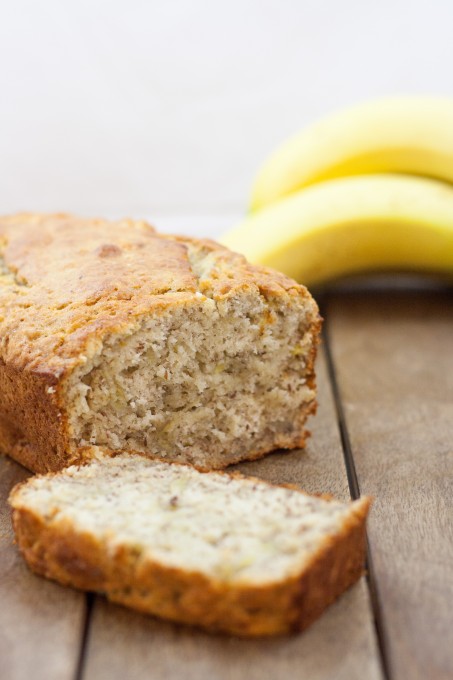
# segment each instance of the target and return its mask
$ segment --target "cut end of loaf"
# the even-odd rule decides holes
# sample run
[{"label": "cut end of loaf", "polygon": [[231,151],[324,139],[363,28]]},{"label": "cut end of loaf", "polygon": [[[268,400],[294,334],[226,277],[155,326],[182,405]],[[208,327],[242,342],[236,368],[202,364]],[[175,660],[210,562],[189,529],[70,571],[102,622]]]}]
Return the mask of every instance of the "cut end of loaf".
[{"label": "cut end of loaf", "polygon": [[317,307],[310,296],[284,295],[264,296],[256,286],[244,287],[222,298],[211,296],[208,290],[141,319],[139,327],[127,333],[113,334],[104,339],[101,349],[73,374],[68,382],[66,403],[71,404],[69,415],[72,448],[97,446],[107,450],[129,450],[174,461],[193,464],[200,469],[221,468],[241,460],[255,458],[278,448],[293,448],[305,445],[304,422],[315,409],[315,389],[313,364],[319,326]]},{"label": "cut end of loaf", "polygon": [[94,460],[80,468],[72,467],[58,474],[34,478],[15,488],[10,499],[19,546],[32,569],[64,584],[105,593],[112,600],[139,610],[176,621],[198,625],[208,629],[247,636],[276,634],[304,628],[363,573],[365,522],[370,500],[365,498],[349,504],[307,495],[293,489],[273,486],[255,479],[216,473],[201,473],[189,466],[168,464],[128,454],[121,454],[113,458]]}]

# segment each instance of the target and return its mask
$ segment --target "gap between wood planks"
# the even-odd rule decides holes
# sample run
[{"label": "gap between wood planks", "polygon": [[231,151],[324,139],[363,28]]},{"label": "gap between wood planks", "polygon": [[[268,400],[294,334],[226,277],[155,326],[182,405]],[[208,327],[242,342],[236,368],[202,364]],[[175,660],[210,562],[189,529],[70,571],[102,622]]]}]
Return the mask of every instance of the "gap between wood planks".
[{"label": "gap between wood planks", "polygon": [[78,660],[74,677],[74,680],[83,680],[85,665],[85,661],[87,657],[87,650],[89,643],[90,630],[94,605],[96,594],[90,592],[85,594],[86,601],[85,608],[85,615],[82,633]]},{"label": "gap between wood planks", "polygon": [[[330,343],[327,308],[328,296],[324,295],[317,299],[323,320],[322,338],[325,358],[334,401],[344,460],[351,498],[354,500],[360,498],[360,489],[349,435],[334,364]],[[370,545],[367,540],[366,561],[366,580],[370,594],[370,598],[383,675],[386,680],[391,680],[391,675],[386,632],[382,614],[377,581],[374,568]]]}]

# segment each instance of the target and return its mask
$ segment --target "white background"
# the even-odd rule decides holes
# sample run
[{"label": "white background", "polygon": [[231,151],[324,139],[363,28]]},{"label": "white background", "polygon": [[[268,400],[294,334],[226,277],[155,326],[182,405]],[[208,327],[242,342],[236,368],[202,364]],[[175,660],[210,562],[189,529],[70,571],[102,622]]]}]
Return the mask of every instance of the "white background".
[{"label": "white background", "polygon": [[307,1],[285,0],[166,0],[73,0],[0,0],[0,212],[65,210],[84,214],[156,218],[167,229],[183,215],[189,231],[214,233],[245,209],[252,177],[264,158],[279,142],[322,114],[372,96],[396,93],[453,93],[453,1],[380,0]]}]

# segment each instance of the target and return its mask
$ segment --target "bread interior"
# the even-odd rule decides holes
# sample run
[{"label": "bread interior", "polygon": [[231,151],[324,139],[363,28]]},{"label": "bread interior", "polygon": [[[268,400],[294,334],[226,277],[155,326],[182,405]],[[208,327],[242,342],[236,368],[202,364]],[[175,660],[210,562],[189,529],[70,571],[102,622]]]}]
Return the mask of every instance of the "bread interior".
[{"label": "bread interior", "polygon": [[315,396],[312,375],[312,328],[314,307],[310,299],[282,297],[266,298],[257,289],[251,288],[219,301],[198,293],[191,299],[170,306],[142,320],[139,328],[126,335],[115,334],[104,339],[101,349],[73,373],[68,383],[67,403],[74,404],[68,416],[73,447],[89,445],[143,452],[171,460],[191,463],[203,469],[223,466],[281,446],[297,437],[303,440],[303,422],[313,406]]},{"label": "bread interior", "polygon": [[128,547],[139,560],[151,560],[167,567],[182,568],[187,572],[201,572],[210,579],[220,582],[262,584],[285,580],[300,573],[317,551],[342,530],[345,520],[363,507],[363,500],[352,504],[326,500],[285,488],[271,486],[251,478],[237,478],[217,473],[201,474],[191,467],[147,460],[141,456],[121,454],[111,459],[102,458],[80,468],[72,467],[55,476],[38,477],[20,490],[15,505],[23,504],[47,518],[52,527],[62,522],[106,545],[111,555],[115,555],[122,546]]}]

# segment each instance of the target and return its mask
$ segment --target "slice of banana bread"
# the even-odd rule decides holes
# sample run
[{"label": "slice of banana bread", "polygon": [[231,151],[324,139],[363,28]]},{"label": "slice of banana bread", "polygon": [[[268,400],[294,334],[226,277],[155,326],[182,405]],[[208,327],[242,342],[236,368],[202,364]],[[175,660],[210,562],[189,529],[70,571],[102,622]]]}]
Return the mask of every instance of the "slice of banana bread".
[{"label": "slice of banana bread", "polygon": [[91,455],[96,446],[106,451],[127,450],[193,464],[201,469],[220,468],[240,460],[256,458],[274,449],[304,446],[304,421],[315,410],[314,358],[320,323],[317,306],[305,288],[275,271],[249,265],[244,258],[213,242],[159,235],[145,222],[77,219],[66,215],[23,215],[0,219],[0,449],[36,472],[53,471]]},{"label": "slice of banana bread", "polygon": [[39,574],[73,587],[105,593],[110,600],[168,619],[243,636],[271,635],[305,628],[336,598],[358,579],[364,568],[365,523],[370,501],[367,497],[349,504],[307,495],[293,488],[273,486],[256,479],[222,473],[202,473],[189,466],[150,460],[141,455],[121,454],[115,457],[94,459],[82,467],[73,466],[59,473],[35,477],[17,486],[10,496],[15,530],[19,547],[30,567]]}]

